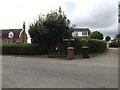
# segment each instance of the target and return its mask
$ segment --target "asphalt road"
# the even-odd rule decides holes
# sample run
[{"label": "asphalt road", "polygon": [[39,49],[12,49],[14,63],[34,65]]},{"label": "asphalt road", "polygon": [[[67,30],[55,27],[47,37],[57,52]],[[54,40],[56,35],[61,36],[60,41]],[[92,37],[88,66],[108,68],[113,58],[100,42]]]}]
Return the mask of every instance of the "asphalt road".
[{"label": "asphalt road", "polygon": [[3,56],[2,59],[2,87],[5,88],[117,88],[118,86],[118,49],[109,49],[105,54],[95,57],[93,57],[89,59],[80,59],[68,60],[64,60],[48,58],[35,58],[21,57]]},{"label": "asphalt road", "polygon": [[0,56],[0,89],[2,89],[2,56]]}]

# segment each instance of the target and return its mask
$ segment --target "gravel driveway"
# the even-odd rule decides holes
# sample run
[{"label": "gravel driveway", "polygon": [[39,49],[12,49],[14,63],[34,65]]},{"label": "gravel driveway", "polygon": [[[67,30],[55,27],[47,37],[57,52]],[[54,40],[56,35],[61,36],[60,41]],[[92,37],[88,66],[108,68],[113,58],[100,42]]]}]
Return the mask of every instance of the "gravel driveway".
[{"label": "gravel driveway", "polygon": [[94,57],[87,59],[80,59],[68,60],[64,60],[48,58],[34,58],[22,57],[2,56],[2,76],[2,87],[5,88],[117,88],[118,86],[118,49],[112,48],[110,48],[105,54]]}]

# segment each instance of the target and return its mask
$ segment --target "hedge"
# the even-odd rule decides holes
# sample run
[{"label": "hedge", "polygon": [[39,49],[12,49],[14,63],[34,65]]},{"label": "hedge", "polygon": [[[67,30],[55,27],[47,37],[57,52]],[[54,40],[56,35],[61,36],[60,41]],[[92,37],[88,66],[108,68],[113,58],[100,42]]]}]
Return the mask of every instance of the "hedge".
[{"label": "hedge", "polygon": [[96,39],[88,39],[88,45],[90,53],[95,53],[104,52],[102,51],[106,50],[107,45],[105,41]]},{"label": "hedge", "polygon": [[[102,52],[107,49],[106,48],[107,45],[105,41],[96,39],[91,39],[78,37],[74,37],[75,41],[73,42],[71,42],[70,46],[73,47],[74,47],[74,53],[77,54],[81,54],[82,50],[83,45],[84,46],[88,46],[89,48],[89,52],[92,53],[97,53]],[[61,44],[61,49],[65,51],[63,52],[67,52],[67,48],[66,50],[67,46],[67,43],[65,42]]]},{"label": "hedge", "polygon": [[[2,54],[6,54],[21,55],[35,55],[44,54],[48,54],[49,49],[45,45],[43,46],[35,44],[2,44]],[[103,52],[106,48],[106,42],[102,40],[92,39],[86,39],[88,38],[83,39],[78,37],[75,37],[75,41],[73,42],[71,42],[70,46],[73,46],[75,49],[74,53],[76,54],[80,54],[82,50],[83,45],[84,46],[88,46],[89,48],[89,52],[92,53],[96,53]],[[60,50],[59,48],[61,54],[67,54],[67,51],[68,43],[63,41],[63,42],[59,44],[60,48]]]},{"label": "hedge", "polygon": [[85,39],[82,39],[78,37],[74,38],[75,39],[74,43],[73,41],[71,46],[73,46],[75,50],[74,49],[75,54],[80,54],[83,46],[84,46],[84,43],[86,46],[86,42]]},{"label": "hedge", "polygon": [[120,47],[120,42],[114,41],[110,43],[109,46],[110,47]]},{"label": "hedge", "polygon": [[13,54],[18,55],[33,55],[42,54],[46,54],[47,52],[47,48],[45,47],[39,46],[41,45],[33,44],[2,44],[2,54],[11,54],[15,55]]}]

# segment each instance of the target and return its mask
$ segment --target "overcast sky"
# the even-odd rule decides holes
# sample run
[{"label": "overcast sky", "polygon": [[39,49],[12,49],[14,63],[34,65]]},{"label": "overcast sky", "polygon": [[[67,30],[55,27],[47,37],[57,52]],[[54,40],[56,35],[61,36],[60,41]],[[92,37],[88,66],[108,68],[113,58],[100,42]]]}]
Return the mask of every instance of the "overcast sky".
[{"label": "overcast sky", "polygon": [[0,0],[0,29],[7,29],[22,28],[23,21],[25,21],[27,30],[28,30],[30,24],[34,22],[35,19],[37,19],[39,14],[45,14],[51,11],[52,10],[58,9],[60,5],[62,8],[62,9],[70,20],[71,20],[72,24],[76,24],[76,27],[82,28],[83,27],[88,28],[92,31],[99,31],[105,35],[103,36],[109,35],[113,37],[118,33],[118,11],[118,1],[120,0]]}]

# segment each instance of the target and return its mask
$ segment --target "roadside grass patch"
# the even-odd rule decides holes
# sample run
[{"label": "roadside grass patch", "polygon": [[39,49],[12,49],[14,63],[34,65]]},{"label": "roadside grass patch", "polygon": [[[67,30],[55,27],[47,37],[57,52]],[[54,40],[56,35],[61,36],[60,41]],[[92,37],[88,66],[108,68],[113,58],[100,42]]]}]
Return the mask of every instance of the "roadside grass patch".
[{"label": "roadside grass patch", "polygon": [[[58,54],[54,55],[48,55],[44,54],[46,55],[4,55],[2,56],[7,56],[20,57],[33,58],[53,58],[58,59],[67,60],[67,55],[56,55]],[[108,50],[103,51],[105,52],[95,53],[89,53],[90,58],[91,57],[94,57],[102,55],[104,55]],[[76,54],[78,55],[74,55],[75,59],[82,59],[82,54]],[[73,58],[73,60],[74,60],[74,59]]]}]

